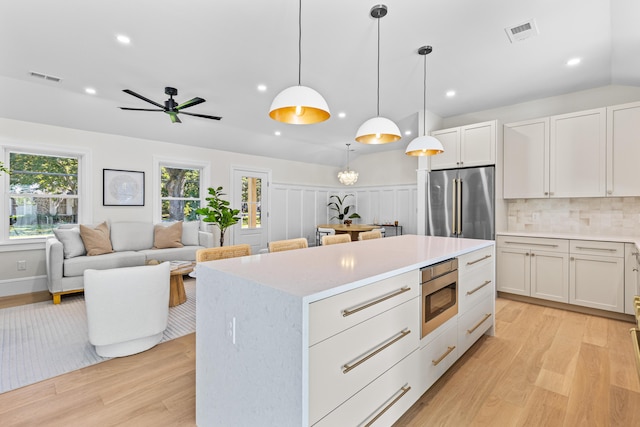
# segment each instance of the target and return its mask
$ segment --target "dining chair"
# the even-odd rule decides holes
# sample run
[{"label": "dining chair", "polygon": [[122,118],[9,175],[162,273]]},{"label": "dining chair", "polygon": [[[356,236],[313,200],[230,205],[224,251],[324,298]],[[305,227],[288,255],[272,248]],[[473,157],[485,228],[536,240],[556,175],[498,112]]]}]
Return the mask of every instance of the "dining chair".
[{"label": "dining chair", "polygon": [[365,232],[360,232],[358,236],[358,241],[367,240],[381,238],[382,238],[382,235],[380,231],[374,229],[374,230],[369,231]]},{"label": "dining chair", "polygon": [[223,247],[219,247],[200,249],[196,251],[196,262],[201,262],[245,256],[251,255],[251,246],[248,244],[240,244]]},{"label": "dining chair", "polygon": [[317,227],[316,232],[316,246],[320,245],[321,243],[321,238],[326,235],[334,235],[336,231],[332,228]]},{"label": "dining chair", "polygon": [[322,245],[329,245],[334,244],[347,243],[351,242],[351,238],[349,234],[344,233],[342,234],[338,234],[323,236],[322,239]]},{"label": "dining chair", "polygon": [[269,248],[269,252],[277,252],[297,249],[308,248],[308,242],[306,238],[296,238],[294,239],[283,240],[277,241],[269,242],[268,246]]}]

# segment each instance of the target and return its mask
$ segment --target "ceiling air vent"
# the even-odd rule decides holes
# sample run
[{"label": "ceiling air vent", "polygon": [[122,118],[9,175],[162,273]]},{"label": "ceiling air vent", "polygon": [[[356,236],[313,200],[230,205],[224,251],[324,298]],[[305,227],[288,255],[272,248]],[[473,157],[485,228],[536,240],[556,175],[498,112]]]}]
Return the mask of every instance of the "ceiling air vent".
[{"label": "ceiling air vent", "polygon": [[515,26],[504,28],[507,34],[511,43],[519,42],[524,40],[538,35],[539,34],[534,18],[525,22],[519,24]]},{"label": "ceiling air vent", "polygon": [[57,83],[61,81],[61,78],[36,72],[31,71],[30,74],[33,77],[49,81],[55,82]]}]

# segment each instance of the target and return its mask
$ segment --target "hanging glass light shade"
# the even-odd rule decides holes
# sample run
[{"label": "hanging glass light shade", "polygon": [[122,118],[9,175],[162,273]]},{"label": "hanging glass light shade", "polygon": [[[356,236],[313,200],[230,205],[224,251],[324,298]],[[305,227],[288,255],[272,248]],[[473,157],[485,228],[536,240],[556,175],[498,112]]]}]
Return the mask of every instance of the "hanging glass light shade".
[{"label": "hanging glass light shade", "polygon": [[350,170],[349,164],[349,160],[350,144],[346,144],[347,146],[347,166],[346,170],[338,173],[338,178],[341,183],[345,185],[353,185],[358,179],[358,173],[354,171]]}]

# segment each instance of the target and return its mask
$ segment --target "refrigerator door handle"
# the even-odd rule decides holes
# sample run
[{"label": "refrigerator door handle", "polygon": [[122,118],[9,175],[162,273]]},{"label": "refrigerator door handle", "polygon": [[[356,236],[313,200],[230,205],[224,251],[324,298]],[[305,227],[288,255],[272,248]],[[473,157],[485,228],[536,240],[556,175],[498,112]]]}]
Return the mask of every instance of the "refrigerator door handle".
[{"label": "refrigerator door handle", "polygon": [[452,230],[452,235],[457,235],[456,227],[456,223],[457,201],[457,184],[457,179],[454,178],[452,181],[452,220],[451,224]]},{"label": "refrigerator door handle", "polygon": [[462,203],[462,179],[458,178],[457,181],[457,204],[456,202],[457,208],[457,231],[458,235],[462,235],[462,208],[463,210]]}]

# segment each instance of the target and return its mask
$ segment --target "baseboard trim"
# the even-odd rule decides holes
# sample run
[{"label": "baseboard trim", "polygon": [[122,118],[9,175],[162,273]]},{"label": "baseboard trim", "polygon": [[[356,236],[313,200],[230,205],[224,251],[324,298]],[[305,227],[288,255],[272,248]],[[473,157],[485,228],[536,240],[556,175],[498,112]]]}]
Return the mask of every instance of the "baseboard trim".
[{"label": "baseboard trim", "polygon": [[498,297],[553,308],[576,312],[583,314],[593,315],[607,318],[635,323],[636,321],[635,317],[631,315],[586,307],[546,300],[514,294],[503,292],[498,292]]},{"label": "baseboard trim", "polygon": [[42,276],[35,276],[20,278],[0,280],[0,297],[16,295],[44,291],[48,291],[47,280],[47,275]]}]

